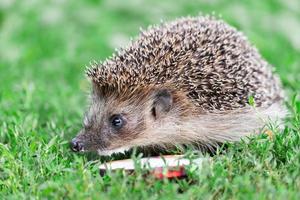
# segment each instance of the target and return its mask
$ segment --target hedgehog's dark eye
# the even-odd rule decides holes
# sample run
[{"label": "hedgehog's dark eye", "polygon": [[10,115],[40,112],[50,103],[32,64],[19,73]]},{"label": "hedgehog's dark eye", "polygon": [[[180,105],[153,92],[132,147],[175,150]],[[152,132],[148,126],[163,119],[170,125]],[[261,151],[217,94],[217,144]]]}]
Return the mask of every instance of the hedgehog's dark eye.
[{"label": "hedgehog's dark eye", "polygon": [[110,120],[112,127],[118,130],[118,129],[122,128],[124,124],[124,120],[122,116],[119,114],[111,116]]}]

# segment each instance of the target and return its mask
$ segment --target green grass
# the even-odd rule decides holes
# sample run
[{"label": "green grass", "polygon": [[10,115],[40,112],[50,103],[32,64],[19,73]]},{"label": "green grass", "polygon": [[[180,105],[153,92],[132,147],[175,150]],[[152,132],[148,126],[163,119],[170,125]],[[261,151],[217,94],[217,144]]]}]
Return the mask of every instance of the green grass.
[{"label": "green grass", "polygon": [[[298,0],[233,1],[229,0],[211,1],[164,1],[160,0],[140,2],[136,0],[124,1],[64,1],[60,0],[52,1],[16,1],[2,0],[0,4],[0,199],[141,199],[247,199],[251,198],[262,199],[300,199],[300,101],[298,96],[300,89],[300,4]],[[231,144],[228,148],[212,158],[212,162],[201,170],[189,172],[190,180],[168,181],[155,181],[150,178],[144,179],[141,172],[130,176],[121,173],[110,174],[102,178],[98,174],[99,161],[92,156],[74,154],[69,151],[68,142],[81,127],[81,118],[86,106],[86,94],[90,86],[84,75],[84,67],[91,60],[101,60],[112,54],[114,48],[122,46],[138,33],[139,29],[153,23],[158,23],[161,19],[170,20],[180,16],[195,15],[199,13],[212,13],[213,11],[229,23],[245,33],[251,42],[257,46],[263,56],[275,67],[283,82],[292,116],[286,123],[286,127],[271,140],[265,135],[250,138],[250,142]]]}]

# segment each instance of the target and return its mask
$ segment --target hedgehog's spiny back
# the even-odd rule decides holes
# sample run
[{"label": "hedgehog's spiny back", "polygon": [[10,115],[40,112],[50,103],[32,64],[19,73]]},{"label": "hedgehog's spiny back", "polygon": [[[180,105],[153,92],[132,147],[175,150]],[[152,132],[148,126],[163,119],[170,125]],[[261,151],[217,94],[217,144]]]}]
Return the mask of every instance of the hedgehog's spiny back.
[{"label": "hedgehog's spiny back", "polygon": [[243,107],[248,103],[249,96],[253,95],[258,106],[269,105],[278,99],[281,99],[281,94],[278,82],[273,76],[270,69],[257,52],[246,40],[243,35],[221,21],[206,17],[199,17],[197,18],[184,18],[171,23],[163,24],[159,26],[150,28],[146,31],[141,33],[140,37],[127,48],[120,51],[117,55],[101,64],[90,68],[87,73],[89,77],[101,87],[111,87],[119,91],[134,89],[138,87],[147,87],[147,85],[163,85],[167,83],[176,89],[185,92],[195,105],[207,110],[228,110]]}]

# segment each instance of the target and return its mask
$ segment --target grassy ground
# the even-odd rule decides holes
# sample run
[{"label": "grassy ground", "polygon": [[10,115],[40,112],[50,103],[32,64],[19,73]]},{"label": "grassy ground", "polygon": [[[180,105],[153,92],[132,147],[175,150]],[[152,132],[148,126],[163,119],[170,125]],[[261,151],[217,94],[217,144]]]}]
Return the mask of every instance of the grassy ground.
[{"label": "grassy ground", "polygon": [[[27,1],[0,0],[0,199],[52,199],[101,199],[159,199],[213,199],[217,198],[232,199],[300,199],[300,102],[298,97],[293,98],[300,90],[300,4],[298,0],[234,1],[229,0],[197,1],[172,0],[164,1],[160,0],[140,2],[136,0],[124,1],[68,1],[64,0],[46,1],[33,0]],[[292,116],[287,122],[285,130],[278,134],[271,140],[265,135],[251,138],[249,143],[243,142],[231,145],[221,154],[213,157],[211,165],[203,167],[201,171],[189,172],[193,183],[183,180],[177,182],[144,180],[140,172],[133,176],[124,176],[121,172],[100,178],[97,169],[99,162],[84,155],[75,155],[69,151],[68,142],[80,128],[82,115],[86,104],[85,98],[89,85],[84,76],[84,67],[91,59],[99,60],[111,55],[113,49],[127,43],[129,39],[137,34],[140,26],[145,27],[152,23],[158,23],[161,19],[170,20],[180,16],[195,15],[199,13],[211,13],[214,11],[228,22],[244,32],[257,47],[265,58],[276,67],[285,87]]]}]

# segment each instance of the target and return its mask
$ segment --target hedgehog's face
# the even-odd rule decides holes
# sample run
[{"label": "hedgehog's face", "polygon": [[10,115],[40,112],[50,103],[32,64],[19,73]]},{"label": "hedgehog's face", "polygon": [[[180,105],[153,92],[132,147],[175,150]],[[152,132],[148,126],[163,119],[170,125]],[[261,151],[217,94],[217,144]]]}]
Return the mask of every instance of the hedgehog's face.
[{"label": "hedgehog's face", "polygon": [[[160,90],[158,91],[150,92],[144,95],[138,94],[132,96],[128,99],[117,96],[104,97],[101,95],[94,93],[92,96],[91,106],[85,116],[83,123],[84,127],[77,136],[71,143],[73,151],[98,151],[99,154],[104,155],[109,155],[112,153],[123,151],[135,146],[142,146],[146,143],[152,144],[156,142],[150,141],[156,137],[146,134],[152,129],[156,129],[155,123],[165,116],[165,114],[171,110],[172,104],[172,96],[170,92],[166,90]],[[158,126],[163,126],[160,122]]]}]

